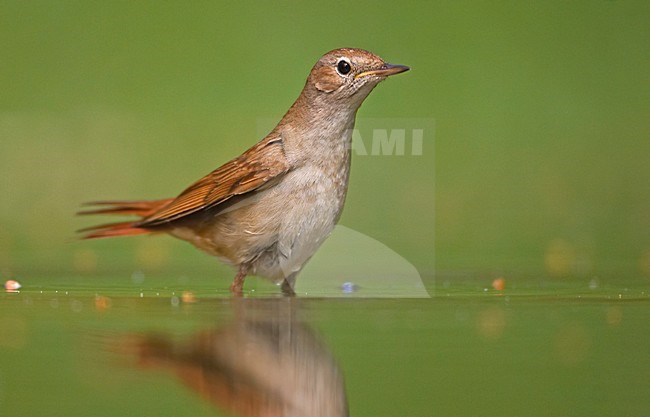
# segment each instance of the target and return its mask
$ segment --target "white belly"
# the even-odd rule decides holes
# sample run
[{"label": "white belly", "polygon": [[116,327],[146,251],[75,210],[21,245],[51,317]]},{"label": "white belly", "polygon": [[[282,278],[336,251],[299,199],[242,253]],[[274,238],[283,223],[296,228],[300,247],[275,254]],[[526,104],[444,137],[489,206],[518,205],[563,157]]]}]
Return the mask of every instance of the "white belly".
[{"label": "white belly", "polygon": [[275,203],[281,206],[278,220],[280,224],[275,245],[270,254],[261,256],[254,266],[257,274],[279,281],[296,274],[312,256],[332,231],[341,213],[344,204],[346,184],[340,184],[341,180],[347,181],[347,176],[332,178],[313,168],[304,168],[287,174],[287,178],[270,192],[269,199],[276,200]]}]

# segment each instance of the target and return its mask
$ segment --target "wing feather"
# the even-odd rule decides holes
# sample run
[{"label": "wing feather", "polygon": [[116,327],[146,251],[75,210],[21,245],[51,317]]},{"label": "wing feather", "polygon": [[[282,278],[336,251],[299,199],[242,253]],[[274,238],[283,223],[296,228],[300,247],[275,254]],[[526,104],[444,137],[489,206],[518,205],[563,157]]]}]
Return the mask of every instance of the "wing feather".
[{"label": "wing feather", "polygon": [[236,196],[252,192],[268,184],[272,181],[276,181],[290,169],[285,153],[281,136],[269,136],[238,157],[228,162],[190,186],[177,197],[167,204],[138,222],[138,226],[143,227],[153,226],[172,221],[205,209],[214,207]]}]

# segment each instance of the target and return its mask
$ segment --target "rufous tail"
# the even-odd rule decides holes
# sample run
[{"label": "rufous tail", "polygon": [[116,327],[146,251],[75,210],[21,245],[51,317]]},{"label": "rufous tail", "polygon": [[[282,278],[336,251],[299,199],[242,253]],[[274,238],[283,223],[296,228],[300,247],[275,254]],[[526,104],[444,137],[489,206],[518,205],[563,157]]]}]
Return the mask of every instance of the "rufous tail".
[{"label": "rufous tail", "polygon": [[156,229],[141,227],[139,225],[142,219],[154,213],[172,201],[174,199],[163,199],[165,200],[143,201],[101,201],[86,203],[85,206],[94,206],[95,208],[80,211],[76,214],[83,215],[93,215],[97,214],[118,215],[132,215],[139,216],[140,219],[133,221],[119,222],[103,224],[78,230],[78,232],[83,233],[81,239],[88,239],[135,235],[154,233]]}]

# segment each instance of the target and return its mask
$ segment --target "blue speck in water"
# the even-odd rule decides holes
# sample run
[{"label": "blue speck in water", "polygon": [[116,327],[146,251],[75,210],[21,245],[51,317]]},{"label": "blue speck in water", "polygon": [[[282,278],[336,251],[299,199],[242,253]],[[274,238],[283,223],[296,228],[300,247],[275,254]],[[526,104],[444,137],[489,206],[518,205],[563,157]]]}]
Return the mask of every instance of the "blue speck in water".
[{"label": "blue speck in water", "polygon": [[351,282],[346,282],[341,285],[341,288],[344,293],[352,293],[357,291],[359,287],[355,284]]}]

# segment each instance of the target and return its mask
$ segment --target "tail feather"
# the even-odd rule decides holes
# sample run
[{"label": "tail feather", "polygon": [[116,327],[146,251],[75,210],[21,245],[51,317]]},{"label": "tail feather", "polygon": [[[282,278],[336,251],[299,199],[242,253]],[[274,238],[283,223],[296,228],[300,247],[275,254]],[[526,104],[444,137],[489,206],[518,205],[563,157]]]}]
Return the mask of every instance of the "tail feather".
[{"label": "tail feather", "polygon": [[174,199],[162,199],[164,200],[144,201],[100,201],[85,203],[84,206],[103,206],[105,207],[79,211],[77,214],[82,215],[108,214],[111,215],[134,215],[142,217],[149,216],[172,201]]},{"label": "tail feather", "polygon": [[111,237],[125,236],[145,234],[153,233],[153,230],[137,227],[137,221],[135,222],[126,222],[105,224],[79,230],[78,232],[85,233],[81,238],[84,239],[91,239]]},{"label": "tail feather", "polygon": [[[88,206],[104,206],[100,208],[80,211],[76,214],[83,215],[105,214],[110,215],[134,215],[143,218],[148,216],[154,213],[174,199],[163,199],[165,200],[145,201],[102,201],[87,203],[83,205]],[[136,235],[154,233],[156,230],[149,228],[139,227],[140,220],[132,221],[110,223],[92,226],[77,231],[84,234],[81,239],[89,239]]]}]

